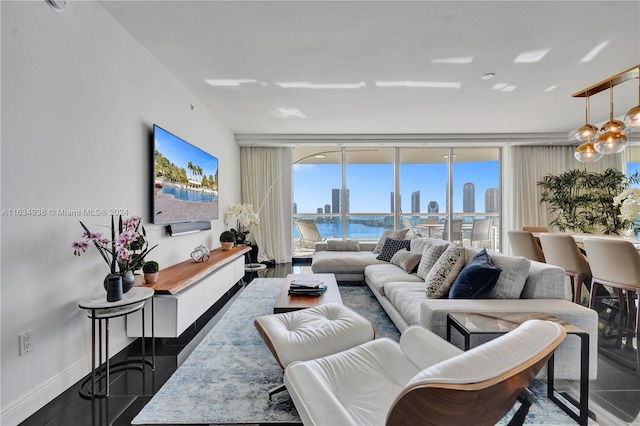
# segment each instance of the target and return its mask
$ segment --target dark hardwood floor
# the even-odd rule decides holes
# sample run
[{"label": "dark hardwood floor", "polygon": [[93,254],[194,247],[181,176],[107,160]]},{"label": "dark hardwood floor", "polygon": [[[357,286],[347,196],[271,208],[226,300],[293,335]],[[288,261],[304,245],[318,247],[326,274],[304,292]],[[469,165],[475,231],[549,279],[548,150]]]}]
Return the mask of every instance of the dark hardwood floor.
[{"label": "dark hardwood floor", "polygon": [[[225,297],[208,311],[177,339],[156,338],[156,367],[153,373],[149,367],[144,373],[130,370],[111,375],[111,395],[105,399],[86,400],[80,397],[78,391],[80,382],[70,388],[22,423],[22,425],[129,425],[131,421],[197,345],[223,314],[244,286],[236,284]],[[634,323],[633,319],[619,313],[616,306],[603,305],[601,311],[601,332],[599,338],[598,378],[590,383],[590,409],[595,413],[598,424],[605,426],[640,424],[640,372],[637,345],[637,337],[627,326]],[[305,259],[294,264],[283,264],[258,272],[250,272],[245,275],[245,283],[256,277],[284,277],[289,273],[300,273],[307,264]],[[114,357],[113,362],[139,358],[141,354],[141,343],[138,339]],[[577,397],[578,383],[570,381],[557,381],[556,389],[566,391]],[[150,354],[150,341],[145,348]]]}]

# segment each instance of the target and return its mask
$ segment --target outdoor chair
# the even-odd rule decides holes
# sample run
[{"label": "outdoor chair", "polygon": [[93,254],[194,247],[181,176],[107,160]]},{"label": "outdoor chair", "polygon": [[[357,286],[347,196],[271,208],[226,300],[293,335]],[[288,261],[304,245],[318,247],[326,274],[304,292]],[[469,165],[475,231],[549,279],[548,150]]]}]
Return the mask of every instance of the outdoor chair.
[{"label": "outdoor chair", "polygon": [[303,247],[315,249],[315,243],[325,241],[322,237],[314,220],[295,220],[294,223],[300,234],[300,238],[294,250],[299,249]]},{"label": "outdoor chair", "polygon": [[540,245],[535,239],[532,233],[524,231],[511,230],[507,232],[513,255],[520,256],[539,262],[545,262],[544,254]]},{"label": "outdoor chair", "polygon": [[451,238],[449,238],[448,229],[448,220],[445,220],[444,225],[442,240],[448,240],[454,242],[458,242],[456,241],[462,242],[462,231],[463,219],[453,219],[451,223]]},{"label": "outdoor chair", "polygon": [[465,352],[423,327],[413,326],[406,328],[398,343],[388,338],[375,339],[339,353],[312,360],[293,362],[286,367],[284,378],[286,386],[304,425],[314,425],[493,425],[505,416],[519,398],[522,404],[514,416],[512,424],[522,424],[531,404],[530,392],[526,389],[566,336],[566,329],[558,323],[531,319],[512,331]]},{"label": "outdoor chair", "polygon": [[491,246],[490,241],[491,243],[491,229],[492,219],[474,219],[471,232],[470,239],[470,245],[474,247],[474,243],[476,243],[480,246],[485,247]]}]

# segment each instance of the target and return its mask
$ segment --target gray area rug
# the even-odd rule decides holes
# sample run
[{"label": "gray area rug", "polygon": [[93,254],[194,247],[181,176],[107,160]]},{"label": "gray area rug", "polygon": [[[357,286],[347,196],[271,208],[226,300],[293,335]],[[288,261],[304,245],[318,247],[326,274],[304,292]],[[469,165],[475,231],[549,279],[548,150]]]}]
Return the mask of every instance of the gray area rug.
[{"label": "gray area rug", "polygon": [[[259,278],[253,280],[237,298],[218,322],[188,358],[134,419],[132,424],[198,424],[299,423],[300,420],[287,391],[276,394],[270,402],[267,393],[269,389],[282,383],[282,372],[252,323],[257,316],[272,313],[273,306],[283,282],[282,278]],[[360,313],[372,322],[376,330],[376,337],[388,337],[398,341],[399,333],[368,288],[364,286],[341,286],[340,290],[344,304]],[[538,397],[527,418],[525,424],[550,425],[575,424],[569,417],[545,397],[546,388],[540,381],[531,389]]]}]

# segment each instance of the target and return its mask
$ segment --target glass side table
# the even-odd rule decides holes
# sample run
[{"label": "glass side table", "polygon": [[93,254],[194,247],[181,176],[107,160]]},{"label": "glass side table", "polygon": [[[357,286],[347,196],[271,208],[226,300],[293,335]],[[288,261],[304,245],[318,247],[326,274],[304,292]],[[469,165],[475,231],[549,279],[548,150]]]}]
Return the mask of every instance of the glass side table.
[{"label": "glass side table", "polygon": [[470,336],[479,334],[500,335],[511,331],[527,320],[537,319],[555,322],[564,326],[568,334],[577,335],[580,339],[581,344],[580,363],[580,392],[579,401],[563,392],[561,396],[578,410],[578,414],[554,393],[554,354],[549,360],[547,366],[547,397],[581,425],[587,425],[589,416],[595,420],[595,414],[588,411],[589,389],[589,333],[577,327],[549,314],[528,312],[523,313],[493,312],[491,313],[448,313],[447,318],[447,341],[451,342],[451,332],[452,328],[458,331],[464,339],[464,350],[470,349]]},{"label": "glass side table", "polygon": [[[88,311],[88,315],[92,322],[92,368],[91,375],[81,383],[79,394],[84,399],[102,398],[109,396],[110,386],[110,373],[130,369],[145,371],[145,364],[150,365],[153,371],[155,367],[155,349],[153,289],[144,287],[135,287],[125,294],[121,300],[113,302],[106,301],[106,293],[83,299],[78,302],[78,307]],[[109,360],[109,319],[122,316],[126,316],[142,309],[142,355],[141,360],[129,360],[111,364]],[[152,361],[147,360],[145,352],[145,318],[144,311],[146,303],[149,298],[151,301]],[[96,385],[104,377],[106,381],[105,392],[96,391]],[[105,349],[105,367],[102,366],[103,340]],[[98,329],[98,344],[96,349],[96,325]],[[96,350],[98,354],[98,363],[96,367]],[[103,331],[103,321],[105,326]]]}]

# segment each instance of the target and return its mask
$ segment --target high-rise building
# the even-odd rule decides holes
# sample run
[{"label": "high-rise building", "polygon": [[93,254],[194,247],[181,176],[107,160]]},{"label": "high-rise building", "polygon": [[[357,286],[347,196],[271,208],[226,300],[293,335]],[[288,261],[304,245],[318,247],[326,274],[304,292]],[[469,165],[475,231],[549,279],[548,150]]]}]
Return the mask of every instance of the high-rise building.
[{"label": "high-rise building", "polygon": [[340,213],[340,189],[338,189],[334,188],[333,190],[332,188],[332,213]]},{"label": "high-rise building", "polygon": [[322,207],[318,207],[317,210],[317,214],[321,214],[323,213],[323,209]]},{"label": "high-rise building", "polygon": [[463,187],[463,213],[475,213],[475,185],[470,182],[466,182]]},{"label": "high-rise building", "polygon": [[413,191],[411,195],[411,212],[414,213],[419,213],[420,211],[420,191]]},{"label": "high-rise building", "polygon": [[[341,209],[342,198],[341,190],[334,188],[332,191],[332,213],[341,213],[343,209]],[[350,194],[349,189],[345,189],[345,207],[344,212],[349,213],[350,209],[349,206],[350,201],[349,198]]]},{"label": "high-rise building", "polygon": [[325,204],[324,209],[324,213],[328,214],[331,213],[331,206],[329,204]]},{"label": "high-rise building", "polygon": [[485,212],[490,213],[498,213],[500,210],[500,193],[499,188],[488,188],[485,193]]},{"label": "high-rise building", "polygon": [[[428,213],[439,213],[439,205],[437,201],[433,201],[433,200],[429,202],[427,208]],[[430,219],[435,219],[439,217],[436,215],[433,216],[429,216]]]},{"label": "high-rise building", "polygon": [[297,214],[297,204],[295,203],[293,203],[293,214]]}]

